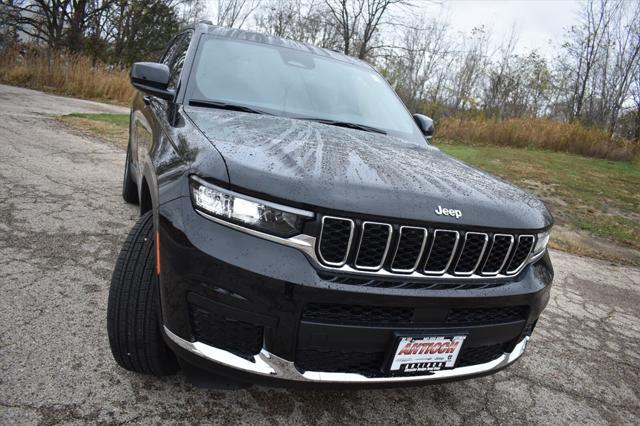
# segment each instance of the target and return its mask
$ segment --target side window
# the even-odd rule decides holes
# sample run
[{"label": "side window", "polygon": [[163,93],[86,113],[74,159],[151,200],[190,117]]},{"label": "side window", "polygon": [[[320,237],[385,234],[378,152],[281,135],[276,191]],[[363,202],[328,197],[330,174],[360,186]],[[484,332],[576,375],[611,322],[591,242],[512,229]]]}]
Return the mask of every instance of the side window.
[{"label": "side window", "polygon": [[162,63],[169,67],[173,57],[175,57],[176,50],[180,44],[181,39],[184,37],[184,34],[179,34],[171,40],[171,42],[169,46],[166,50],[160,61]]},{"label": "side window", "polygon": [[176,89],[179,81],[181,72],[186,58],[187,52],[191,38],[191,32],[187,32],[177,37],[170,50],[173,50],[171,57],[166,64],[169,66],[170,72],[170,78],[168,86],[169,89]]}]

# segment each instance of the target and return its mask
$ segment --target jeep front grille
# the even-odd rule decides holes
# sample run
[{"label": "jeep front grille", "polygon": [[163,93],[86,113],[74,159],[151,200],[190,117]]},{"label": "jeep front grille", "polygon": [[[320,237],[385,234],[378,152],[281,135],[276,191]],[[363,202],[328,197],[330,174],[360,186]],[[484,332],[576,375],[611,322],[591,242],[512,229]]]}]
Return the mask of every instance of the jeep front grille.
[{"label": "jeep front grille", "polygon": [[331,269],[373,273],[378,272],[384,275],[438,277],[467,277],[472,276],[485,277],[512,276],[518,274],[526,264],[535,242],[534,235],[527,235],[465,231],[399,225],[377,222],[361,221],[325,215],[322,219],[322,227],[316,248],[321,263]]}]

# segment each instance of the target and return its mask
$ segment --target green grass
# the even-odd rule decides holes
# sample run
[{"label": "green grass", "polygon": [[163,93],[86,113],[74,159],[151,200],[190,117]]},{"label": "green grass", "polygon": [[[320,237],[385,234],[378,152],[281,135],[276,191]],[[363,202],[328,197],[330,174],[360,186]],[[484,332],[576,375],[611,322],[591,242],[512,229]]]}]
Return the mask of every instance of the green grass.
[{"label": "green grass", "polygon": [[66,117],[71,117],[82,118],[100,122],[108,123],[113,124],[118,126],[127,127],[129,123],[129,115],[127,114],[93,113],[72,113],[65,116]]},{"label": "green grass", "polygon": [[96,136],[113,144],[126,148],[128,140],[129,114],[110,114],[106,113],[102,114],[76,113],[72,113],[64,116],[60,116],[59,120],[72,127],[82,131]]},{"label": "green grass", "polygon": [[[556,220],[556,231],[552,240],[554,247],[576,253],[635,264],[640,255],[634,254],[634,260],[630,260],[627,252],[616,252],[600,242],[591,244],[589,240],[595,238],[611,242],[618,246],[640,250],[640,164],[627,162],[596,159],[578,155],[522,148],[469,145],[437,141],[436,145],[450,155],[509,181],[539,196],[551,211]],[[125,114],[71,114],[59,118],[65,123],[126,147],[129,115]],[[570,238],[572,233],[578,233],[580,238]]]},{"label": "green grass", "polygon": [[529,149],[488,146],[471,146],[455,143],[439,143],[438,146],[445,152],[468,163],[514,183],[538,195],[550,209],[559,225],[600,237],[634,249],[640,249],[640,165],[636,163],[595,159],[577,155]]}]

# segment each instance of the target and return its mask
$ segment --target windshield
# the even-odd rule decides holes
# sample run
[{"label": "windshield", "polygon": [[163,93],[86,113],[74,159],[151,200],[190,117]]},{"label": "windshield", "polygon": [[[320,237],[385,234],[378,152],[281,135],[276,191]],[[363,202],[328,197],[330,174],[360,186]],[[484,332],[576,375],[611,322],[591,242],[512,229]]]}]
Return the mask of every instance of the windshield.
[{"label": "windshield", "polygon": [[294,49],[259,43],[204,36],[201,40],[187,91],[188,98],[192,100],[232,103],[273,114],[296,118],[315,119],[352,123],[382,130],[388,134],[407,139],[424,141],[407,110],[383,78],[372,69]]}]

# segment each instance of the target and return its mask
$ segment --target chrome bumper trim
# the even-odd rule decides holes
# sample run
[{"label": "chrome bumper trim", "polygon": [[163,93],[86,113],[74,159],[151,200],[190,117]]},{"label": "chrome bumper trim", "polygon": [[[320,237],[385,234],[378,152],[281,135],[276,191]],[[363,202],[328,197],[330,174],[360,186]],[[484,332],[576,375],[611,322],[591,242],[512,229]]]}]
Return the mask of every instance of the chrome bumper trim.
[{"label": "chrome bumper trim", "polygon": [[391,377],[378,377],[370,378],[359,374],[347,373],[314,372],[308,371],[303,373],[298,370],[293,363],[268,352],[264,348],[259,354],[254,356],[253,362],[223,350],[198,342],[189,342],[174,334],[165,326],[164,331],[168,338],[182,348],[194,354],[221,365],[248,373],[291,381],[318,383],[397,383],[461,378],[490,372],[507,366],[519,359],[525,350],[530,337],[526,337],[517,344],[511,353],[506,353],[494,360],[486,363],[447,370],[436,371],[430,374],[421,376]]}]

